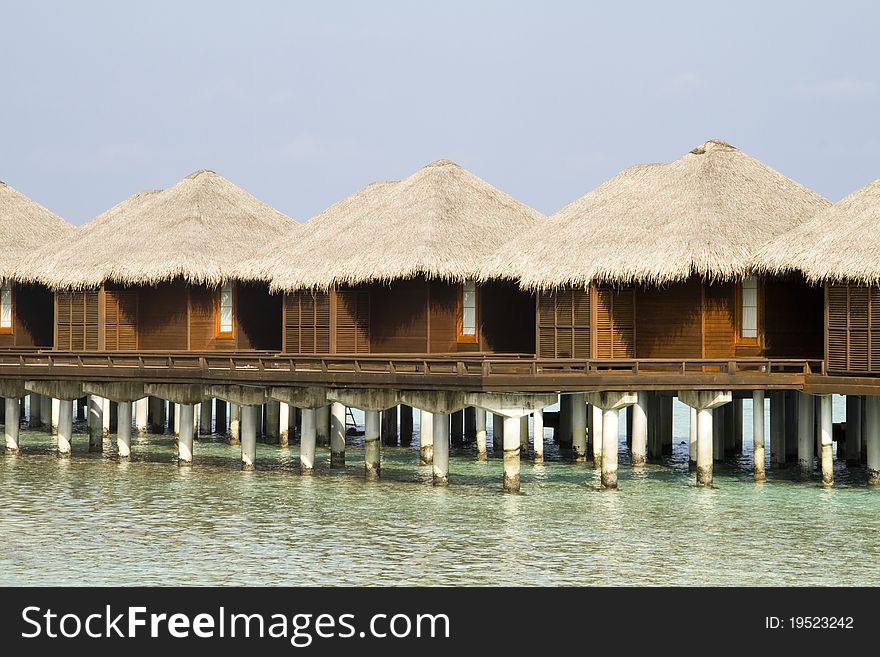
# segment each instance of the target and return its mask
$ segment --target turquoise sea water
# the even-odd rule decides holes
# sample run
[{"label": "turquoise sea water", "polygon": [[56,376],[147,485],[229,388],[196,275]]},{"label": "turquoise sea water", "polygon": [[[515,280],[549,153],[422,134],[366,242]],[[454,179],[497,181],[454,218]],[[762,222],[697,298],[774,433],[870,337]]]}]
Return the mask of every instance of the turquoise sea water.
[{"label": "turquoise sea water", "polygon": [[[751,481],[751,451],[716,468],[715,489],[696,488],[687,465],[687,410],[676,402],[674,455],[664,463],[633,470],[622,438],[619,491],[601,491],[591,463],[572,463],[553,446],[548,429],[545,464],[522,461],[523,495],[501,493],[502,463],[496,454],[485,464],[474,461],[473,447],[451,452],[449,488],[433,488],[429,466],[419,466],[417,447],[383,448],[382,481],[364,481],[362,447],[357,438],[348,445],[345,471],[330,471],[328,451],[319,447],[316,475],[309,477],[298,474],[298,448],[258,444],[256,471],[240,471],[239,450],[217,436],[196,441],[192,468],[177,468],[173,436],[133,437],[131,462],[117,458],[113,436],[105,441],[104,454],[88,454],[86,435],[75,433],[71,458],[58,458],[49,433],[22,431],[20,455],[0,452],[0,585],[142,585],[275,584],[298,585],[596,585],[880,585],[880,491],[867,488],[864,468],[835,467],[836,487],[823,491],[817,480],[803,482],[790,470],[769,471],[766,484]],[[743,425],[752,423],[748,401]],[[836,421],[843,409],[835,403]]]}]

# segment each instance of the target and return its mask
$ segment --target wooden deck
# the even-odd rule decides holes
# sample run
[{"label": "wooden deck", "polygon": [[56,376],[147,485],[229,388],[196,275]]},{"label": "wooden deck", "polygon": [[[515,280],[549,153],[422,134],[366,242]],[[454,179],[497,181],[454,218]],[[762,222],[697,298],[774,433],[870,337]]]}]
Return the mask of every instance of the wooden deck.
[{"label": "wooden deck", "polygon": [[400,389],[545,392],[554,391],[718,389],[733,390],[772,389],[799,389],[817,393],[853,391],[854,395],[880,393],[880,379],[828,376],[822,360],[746,358],[730,359],[659,359],[615,360],[540,359],[530,355],[497,356],[473,355],[335,355],[293,356],[270,352],[221,353],[166,352],[104,352],[74,353],[51,351],[1,351],[0,356],[0,377],[7,379],[50,380],[131,381],[158,383],[185,383],[342,386],[357,388],[384,387]]}]

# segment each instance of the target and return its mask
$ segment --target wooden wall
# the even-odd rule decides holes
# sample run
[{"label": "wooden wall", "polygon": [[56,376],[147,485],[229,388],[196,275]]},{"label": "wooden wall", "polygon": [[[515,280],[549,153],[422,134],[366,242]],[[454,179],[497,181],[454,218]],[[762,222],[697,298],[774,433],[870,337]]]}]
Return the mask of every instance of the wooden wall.
[{"label": "wooden wall", "polygon": [[636,358],[700,358],[702,354],[702,333],[701,284],[698,279],[692,279],[681,284],[670,285],[662,288],[654,287],[638,287],[635,292],[635,302],[637,309],[637,331]]},{"label": "wooden wall", "polygon": [[189,310],[187,285],[182,279],[147,287],[138,288],[138,349],[145,351],[157,350],[164,351],[187,351],[189,343]]},{"label": "wooden wall", "polygon": [[732,283],[721,284],[703,284],[703,307],[704,311],[703,324],[703,358],[733,358],[739,355],[759,355],[757,354],[738,354],[735,342],[736,334],[735,300],[736,286]]},{"label": "wooden wall", "polygon": [[370,352],[375,353],[426,353],[428,349],[428,284],[423,278],[394,281],[389,285],[377,283],[368,286],[370,298]]}]

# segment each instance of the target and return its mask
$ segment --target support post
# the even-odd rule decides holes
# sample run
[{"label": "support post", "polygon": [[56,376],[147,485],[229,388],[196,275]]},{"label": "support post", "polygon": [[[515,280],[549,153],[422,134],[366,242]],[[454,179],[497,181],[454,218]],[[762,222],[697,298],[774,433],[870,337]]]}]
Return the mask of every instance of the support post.
[{"label": "support post", "polygon": [[51,427],[52,405],[51,396],[43,395],[39,395],[40,403],[40,414],[42,427]]},{"label": "support post", "polygon": [[735,455],[741,455],[743,451],[743,398],[733,399],[733,417],[734,439],[734,451]]},{"label": "support post", "polygon": [[[544,426],[543,409],[535,409],[532,414],[533,420],[533,440],[534,460],[537,464],[544,461]],[[485,441],[485,428],[484,430],[484,443]]]},{"label": "support post", "polygon": [[519,418],[504,418],[503,443],[503,491],[511,493],[520,493],[520,446],[519,433],[520,423]]},{"label": "support post", "polygon": [[[570,395],[560,394],[560,400],[559,404],[560,408],[557,434],[556,441],[560,448],[569,450],[572,446],[572,435],[571,416],[572,398]],[[500,448],[500,440],[498,445]]]},{"label": "support post", "polygon": [[150,431],[155,434],[162,434],[165,432],[166,420],[166,415],[165,400],[160,398],[151,396],[149,397],[150,411]]},{"label": "support post", "polygon": [[61,400],[53,397],[51,400],[51,434],[57,434],[59,425],[59,421],[60,405]]},{"label": "support post", "polygon": [[331,419],[330,434],[330,447],[331,451],[330,464],[331,468],[345,468],[345,408],[344,404],[337,402],[332,402],[330,406]]},{"label": "support post", "polygon": [[420,450],[420,460],[421,464],[428,465],[432,463],[433,459],[434,425],[433,415],[430,411],[420,410],[420,428],[419,432]]},{"label": "support post", "polygon": [[476,437],[476,407],[468,407],[464,409],[464,439],[465,443],[470,443],[475,441]]},{"label": "support post", "polygon": [[476,407],[475,411],[476,433],[477,461],[485,461],[488,459],[487,450],[487,411]]},{"label": "support post", "polygon": [[211,435],[213,431],[212,423],[213,419],[213,400],[209,398],[210,399],[203,400],[200,405],[199,430],[199,435]]},{"label": "support post", "polygon": [[451,428],[450,439],[453,446],[460,447],[464,444],[464,411],[460,410],[451,414]]},{"label": "support post", "polygon": [[853,395],[846,395],[846,436],[845,445],[847,466],[860,466],[861,458],[861,410],[860,397]]},{"label": "support post", "polygon": [[396,446],[398,443],[398,416],[397,405],[382,411],[381,419],[381,438],[384,445],[389,446]]},{"label": "support post", "polygon": [[177,416],[179,420],[178,431],[179,429],[178,446],[178,466],[189,466],[192,464],[193,452],[193,441],[195,410],[193,404],[177,404]]},{"label": "support post", "polygon": [[33,429],[39,429],[42,425],[41,412],[42,408],[41,399],[41,395],[34,393],[28,394],[29,400],[28,428]]},{"label": "support post", "polygon": [[219,399],[215,399],[215,432],[221,436],[226,434],[227,428],[227,402],[218,398]]},{"label": "support post", "polygon": [[633,466],[640,466],[645,464],[647,451],[647,405],[648,396],[646,392],[642,391],[637,393],[637,401],[632,407],[632,426],[630,431],[632,438],[631,449],[631,462]]},{"label": "support post", "polygon": [[18,453],[20,448],[19,442],[20,426],[20,409],[21,407],[19,398],[5,398],[5,421],[4,428],[6,447],[7,451],[14,453]]},{"label": "support post", "polygon": [[821,446],[822,450],[821,457],[822,483],[822,487],[829,487],[833,486],[833,457],[832,450],[833,446],[832,429],[832,399],[831,395],[821,395]]},{"label": "support post", "polygon": [[591,404],[590,409],[592,416],[592,430],[594,435],[591,438],[592,445],[593,467],[596,468],[601,467],[603,443],[603,431],[602,427],[603,419],[603,413],[601,409]]},{"label": "support post", "polygon": [[874,486],[880,485],[880,397],[873,395],[865,397],[865,439],[867,451],[867,480],[869,485]]},{"label": "support post", "polygon": [[148,429],[148,421],[149,399],[145,397],[135,401],[135,428],[138,434],[145,434]]},{"label": "support post", "polygon": [[239,408],[240,416],[240,435],[242,468],[246,470],[255,468],[256,444],[256,439],[258,419],[260,408],[252,405],[245,406],[240,404]]},{"label": "support post", "polygon": [[763,390],[755,390],[753,393],[753,447],[754,469],[754,481],[765,481],[766,477],[765,470],[765,447],[764,424],[764,399],[765,395]]},{"label": "support post", "polygon": [[119,457],[124,458],[130,457],[131,450],[130,449],[132,425],[132,404],[129,402],[122,402],[118,404],[117,415],[117,447]]},{"label": "support post", "polygon": [[103,437],[109,436],[112,424],[112,417],[111,417],[113,406],[110,399],[102,397],[102,431]]},{"label": "support post", "polygon": [[697,416],[697,486],[711,486],[713,479],[713,442],[713,409],[698,409]]},{"label": "support post", "polygon": [[771,454],[770,459],[771,467],[777,467],[785,464],[785,460],[784,431],[785,431],[785,415],[784,392],[780,391],[774,391],[770,393],[770,442]]},{"label": "support post", "polygon": [[284,402],[279,402],[279,410],[278,414],[279,426],[278,443],[280,447],[285,448],[289,447],[290,417],[291,409],[290,405]]},{"label": "support post", "polygon": [[449,446],[450,442],[449,436],[450,416],[448,413],[434,413],[433,418],[434,435],[433,450],[432,473],[432,481],[435,486],[444,486],[448,484]]},{"label": "support post", "polygon": [[411,446],[413,442],[413,407],[402,403],[399,407],[400,425],[400,444],[403,446]]},{"label": "support post", "polygon": [[493,437],[493,452],[503,451],[504,417],[500,415],[493,413],[492,415]]},{"label": "support post", "polygon": [[713,410],[713,461],[722,462],[724,458],[724,448],[725,442],[724,438],[725,420],[726,406],[718,407]]},{"label": "support post", "polygon": [[571,443],[575,461],[580,462],[584,462],[586,458],[587,436],[586,438],[587,422],[587,410],[586,401],[584,393],[575,393],[570,395],[570,425],[572,438]]},{"label": "support post", "polygon": [[690,420],[689,429],[689,468],[695,468],[697,461],[697,410],[693,408],[689,408],[689,416]]},{"label": "support post", "polygon": [[813,433],[814,423],[812,415],[813,405],[812,397],[808,394],[803,392],[798,392],[798,420],[797,424],[798,446],[798,465],[802,477],[807,478],[812,477],[814,453],[814,437]]},{"label": "support post", "polygon": [[661,454],[665,456],[671,456],[673,452],[673,398],[668,395],[659,395],[660,419]]},{"label": "support post", "polygon": [[316,426],[317,444],[325,447],[330,444],[330,405],[326,405],[316,409]]},{"label": "support post", "polygon": [[365,475],[367,480],[377,480],[380,476],[381,459],[380,444],[380,411],[364,410],[365,420],[364,449],[365,449]]},{"label": "support post", "polygon": [[602,432],[601,485],[603,489],[616,489],[618,485],[618,445],[619,441],[618,432],[619,409],[613,409],[603,411]]},{"label": "support post", "polygon": [[280,440],[280,401],[270,399],[266,402],[265,407],[266,430],[267,442],[271,444],[279,444]]},{"label": "support post", "polygon": [[102,398],[94,395],[89,395],[88,400],[88,406],[89,452],[103,452],[103,446],[104,405]]},{"label": "support post", "polygon": [[300,470],[301,474],[312,474],[314,469],[316,446],[316,409],[304,408],[301,411],[300,459]]}]

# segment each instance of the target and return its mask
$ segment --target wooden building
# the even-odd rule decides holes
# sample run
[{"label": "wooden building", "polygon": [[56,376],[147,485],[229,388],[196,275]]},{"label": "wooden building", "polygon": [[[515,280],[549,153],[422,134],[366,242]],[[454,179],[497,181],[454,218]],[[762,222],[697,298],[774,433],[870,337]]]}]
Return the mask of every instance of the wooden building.
[{"label": "wooden building", "polygon": [[231,351],[280,350],[282,330],[282,295],[269,293],[268,284],[245,263],[276,240],[296,232],[299,225],[211,171],[198,171],[166,190],[147,191],[132,196],[86,224],[47,257],[33,260],[26,276],[55,290],[54,317],[54,349],[62,351]]},{"label": "wooden building", "polygon": [[0,349],[50,348],[53,343],[52,294],[46,286],[31,282],[19,282],[23,264],[31,258],[45,255],[55,241],[70,235],[74,230],[73,226],[0,180]]},{"label": "wooden building", "polygon": [[823,336],[827,373],[835,375],[852,375],[859,376],[880,374],[880,268],[877,263],[880,252],[880,178],[817,214],[811,221],[769,243],[756,257],[761,269],[771,276],[800,271],[813,285],[824,286]]},{"label": "wooden building", "polygon": [[285,293],[283,343],[285,353],[390,354],[533,354],[535,342],[534,297],[513,283],[490,278],[478,283],[475,275],[498,246],[541,221],[543,216],[451,162],[439,160],[402,181],[375,183],[335,204],[306,223],[300,233],[280,245],[265,267],[275,290]]},{"label": "wooden building", "polygon": [[536,294],[536,354],[542,358],[639,359],[822,358],[822,290],[796,274],[754,276],[754,254],[767,241],[798,226],[830,204],[826,200],[722,141],[709,141],[673,163],[633,166],[504,246],[485,264],[486,279],[504,270]]}]

